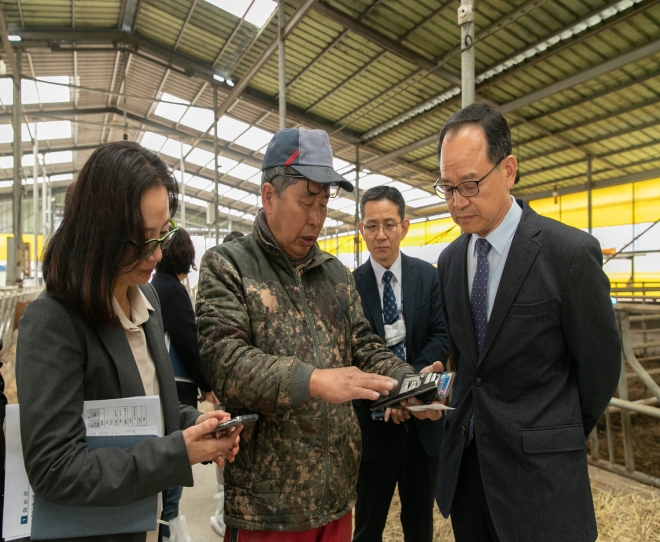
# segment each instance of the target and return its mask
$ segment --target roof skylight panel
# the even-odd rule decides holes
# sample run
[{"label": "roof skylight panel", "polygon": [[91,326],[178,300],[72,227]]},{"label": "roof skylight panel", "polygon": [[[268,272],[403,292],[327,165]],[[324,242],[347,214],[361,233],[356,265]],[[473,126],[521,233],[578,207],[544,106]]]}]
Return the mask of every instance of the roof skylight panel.
[{"label": "roof skylight panel", "polygon": [[192,128],[201,132],[205,132],[212,126],[213,120],[213,111],[210,109],[195,107],[190,107],[180,120],[180,123],[185,126]]},{"label": "roof skylight panel", "polygon": [[62,174],[54,175],[50,176],[50,182],[59,182],[68,181],[73,179],[73,174],[69,173],[64,173],[66,174]]},{"label": "roof skylight panel", "polygon": [[[222,156],[218,156],[218,171],[224,174],[228,172],[233,168],[237,166],[238,161]],[[211,169],[213,169],[214,165],[210,163],[208,166]]]},{"label": "roof skylight panel", "polygon": [[173,139],[168,139],[165,143],[160,150],[161,153],[179,159],[181,158],[182,146],[183,148],[183,153],[184,155],[190,151],[192,147],[186,143],[182,145],[180,141]]},{"label": "roof skylight panel", "polygon": [[199,148],[195,148],[189,153],[185,159],[187,162],[204,167],[208,165],[212,168],[214,165],[209,163],[213,160],[213,153]]},{"label": "roof skylight panel", "polygon": [[13,83],[12,78],[8,77],[0,79],[0,101],[5,105],[11,105],[13,102]]},{"label": "roof skylight panel", "polygon": [[0,124],[0,143],[13,143],[13,128],[11,124]]},{"label": "roof skylight panel", "polygon": [[156,133],[147,131],[145,132],[141,141],[141,145],[146,148],[156,152],[160,152],[167,139],[166,137]]},{"label": "roof skylight panel", "polygon": [[242,199],[241,202],[251,206],[257,206],[258,204],[258,196],[255,194],[249,194],[249,195]]},{"label": "roof skylight panel", "polygon": [[428,206],[432,205],[436,205],[441,203],[440,199],[436,196],[428,194],[426,198],[419,199],[412,201],[406,200],[406,205],[415,208],[419,208]]},{"label": "roof skylight panel", "polygon": [[228,174],[234,177],[242,180],[246,180],[261,172],[258,168],[253,167],[246,164],[240,164],[229,171]]},{"label": "roof skylight panel", "polygon": [[[72,126],[71,121],[53,121],[49,122],[37,122],[37,136],[38,140],[64,139],[72,137]],[[31,141],[33,136],[34,126],[32,122],[29,126],[26,124],[22,124],[22,141]],[[12,138],[13,136],[13,127],[12,129]]]},{"label": "roof skylight panel", "polygon": [[438,197],[423,190],[414,188],[416,189],[411,189],[405,192],[404,197],[408,205],[409,200],[410,201],[426,198],[433,197],[437,198]]},{"label": "roof skylight panel", "polygon": [[255,151],[259,150],[268,144],[272,138],[274,134],[271,133],[256,127],[251,127],[238,138],[234,142],[234,143]]},{"label": "roof skylight panel", "polygon": [[226,141],[233,141],[246,131],[250,126],[246,123],[232,118],[225,115],[220,118],[217,124],[218,137]]},{"label": "roof skylight panel", "polygon": [[239,201],[248,196],[249,194],[248,192],[237,188],[233,188],[223,194],[223,197],[236,200]]},{"label": "roof skylight panel", "polygon": [[392,178],[382,175],[374,174],[363,177],[361,176],[359,180],[359,185],[360,191],[366,190],[374,187],[389,184],[393,181]]},{"label": "roof skylight panel", "polygon": [[329,199],[328,203],[328,207],[335,210],[340,210],[345,209],[350,207],[355,209],[355,202],[347,198],[342,197],[333,198]]},{"label": "roof skylight panel", "polygon": [[245,21],[250,23],[260,28],[266,23],[277,6],[277,3],[271,0],[256,0],[245,16]]},{"label": "roof skylight panel", "polygon": [[[260,28],[266,23],[270,16],[277,6],[276,2],[269,0],[255,0],[253,4],[251,0],[205,0],[209,3],[239,18],[245,18],[245,21],[259,28]],[[251,2],[253,7],[250,8]]]},{"label": "roof skylight panel", "polygon": [[193,176],[186,184],[187,187],[191,187],[200,190],[208,191],[213,187],[209,186],[213,183],[208,179],[203,178],[198,176]]},{"label": "roof skylight panel", "polygon": [[[165,118],[174,122],[179,122],[186,111],[189,102],[168,93],[163,93],[161,100],[154,111],[155,115]],[[163,103],[165,102],[176,102],[174,103]]]},{"label": "roof skylight panel", "polygon": [[[71,102],[71,96],[70,88],[62,85],[70,85],[70,80],[69,76],[53,76],[49,77],[39,77],[36,82],[32,80],[22,80],[21,85],[21,98],[22,104],[51,103]],[[50,84],[48,83],[58,83],[58,85]],[[12,96],[12,104],[13,102],[13,94]]]},{"label": "roof skylight panel", "polygon": [[394,181],[390,183],[387,186],[394,188],[395,188],[400,191],[398,192],[405,193],[409,193],[413,187],[412,186],[407,184],[400,181]]},{"label": "roof skylight panel", "polygon": [[45,164],[50,164],[67,163],[73,161],[73,154],[71,150],[67,151],[51,152],[45,154]]},{"label": "roof skylight panel", "polygon": [[13,169],[14,163],[13,156],[0,156],[0,168],[5,169]]},{"label": "roof skylight panel", "polygon": [[208,203],[207,201],[197,198],[193,197],[189,197],[191,198],[187,199],[187,203],[201,207],[205,207]]}]

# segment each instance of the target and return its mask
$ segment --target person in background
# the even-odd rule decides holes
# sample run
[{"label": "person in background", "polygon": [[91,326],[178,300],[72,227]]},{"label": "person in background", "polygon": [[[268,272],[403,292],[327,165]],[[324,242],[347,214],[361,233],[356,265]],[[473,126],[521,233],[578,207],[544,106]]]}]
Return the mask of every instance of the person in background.
[{"label": "person in background", "polygon": [[223,240],[223,243],[227,243],[233,240],[244,236],[243,232],[237,231],[232,231],[225,236]]},{"label": "person in background", "polygon": [[[195,248],[188,232],[180,227],[156,266],[156,272],[151,282],[159,297],[165,334],[176,382],[179,403],[196,408],[199,398],[218,406],[218,401],[212,390],[200,358],[198,345],[194,311],[190,297],[182,282],[187,276],[191,269],[195,269]],[[168,489],[162,518],[171,524],[163,527],[163,536],[169,538],[171,542],[186,542],[186,524],[185,517],[179,515],[178,505],[184,488],[179,486]]]},{"label": "person in background", "polygon": [[[51,238],[45,250],[43,266],[46,288],[37,299],[29,303],[19,324],[16,360],[16,375],[23,454],[29,481],[37,498],[55,504],[84,507],[127,506],[174,486],[193,486],[192,465],[211,460],[224,465],[224,458],[232,461],[238,452],[238,430],[207,436],[219,423],[231,417],[222,410],[205,414],[178,401],[171,363],[165,344],[159,299],[148,279],[178,229],[171,219],[178,204],[178,184],[161,159],[135,142],[120,141],[102,145],[95,150],[80,171],[66,203],[62,222]],[[144,440],[129,450],[113,447],[90,449],[86,442],[86,429],[82,414],[84,401],[124,398],[157,394],[160,398],[162,437]],[[76,538],[77,542],[151,542],[158,539],[157,530],[148,532]]]},{"label": "person in background", "polygon": [[[368,189],[361,198],[359,227],[371,257],[353,272],[365,316],[371,327],[399,359],[406,361],[418,372],[435,361],[446,361],[449,349],[439,295],[436,270],[431,264],[403,254],[399,246],[407,234],[410,223],[405,217],[405,200],[395,187],[381,186]],[[384,422],[375,412],[375,420],[370,409],[372,401],[355,399],[354,404],[362,433],[362,457],[357,487],[358,498],[355,509],[355,525],[354,542],[376,542],[381,540],[392,498],[397,484],[401,503],[401,522],[406,542],[431,542],[433,535],[433,512],[442,430],[442,425],[428,420],[410,419],[409,410],[386,410]]]},{"label": "person in background", "polygon": [[619,335],[610,297],[610,283],[602,268],[602,253],[598,241],[589,234],[537,214],[525,202],[509,195],[516,178],[517,160],[512,154],[511,133],[505,118],[494,105],[482,102],[470,105],[451,116],[440,132],[438,154],[441,175],[434,188],[445,201],[452,218],[464,233],[440,253],[438,264],[440,295],[457,374],[451,406],[445,420],[437,498],[442,515],[451,517],[456,542],[489,541],[534,542],[574,541],[592,542],[598,537],[587,466],[585,437],[593,430],[617,386],[621,367]]}]

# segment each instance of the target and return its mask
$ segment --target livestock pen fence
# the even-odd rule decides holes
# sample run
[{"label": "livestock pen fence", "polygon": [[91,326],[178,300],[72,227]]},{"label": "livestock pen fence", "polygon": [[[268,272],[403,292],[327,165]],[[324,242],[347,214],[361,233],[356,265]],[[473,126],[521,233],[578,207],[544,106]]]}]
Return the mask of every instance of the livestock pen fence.
[{"label": "livestock pen fence", "polygon": [[[604,416],[604,430],[597,427],[589,437],[589,462],[597,466],[656,487],[660,487],[660,480],[657,469],[660,457],[660,450],[655,441],[660,438],[660,388],[653,375],[660,375],[660,312],[660,303],[617,303],[615,308],[622,344],[620,377],[616,397],[612,398]],[[647,473],[636,469],[635,451],[638,459],[643,458]],[[635,428],[632,419],[639,416],[646,417],[645,425]],[[602,438],[603,432],[607,450],[607,458],[601,457]],[[615,415],[620,416],[620,430],[618,426],[619,420],[614,420]],[[621,448],[620,438],[624,454],[617,453]],[[638,397],[632,401],[631,395]]]}]

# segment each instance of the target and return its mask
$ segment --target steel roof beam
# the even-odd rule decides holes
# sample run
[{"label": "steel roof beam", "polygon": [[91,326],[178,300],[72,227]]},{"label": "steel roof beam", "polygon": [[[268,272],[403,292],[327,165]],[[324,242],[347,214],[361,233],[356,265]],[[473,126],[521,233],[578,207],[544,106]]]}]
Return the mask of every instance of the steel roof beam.
[{"label": "steel roof beam", "polygon": [[[225,98],[215,114],[217,118],[223,116],[236,102],[251,80],[259,71],[277,49],[279,45],[279,38],[273,40],[261,55],[250,67],[243,77],[237,82],[233,88]],[[305,0],[292,16],[283,29],[282,39],[286,38],[295,28],[315,5],[318,0]]]},{"label": "steel roof beam", "polygon": [[[544,99],[556,93],[563,91],[620,68],[630,63],[635,62],[660,51],[660,39],[639,48],[619,56],[589,70],[584,71],[522,97],[500,105],[499,110],[504,114],[511,113],[534,102]],[[437,133],[413,143],[374,159],[364,164],[365,168],[372,167],[388,160],[397,158],[431,144],[437,141]]]},{"label": "steel roof beam", "polygon": [[126,0],[123,17],[121,28],[121,30],[125,32],[129,32],[133,31],[134,24],[136,16],[139,0]]},{"label": "steel roof beam", "polygon": [[500,113],[506,114],[529,105],[534,102],[542,100],[552,95],[574,87],[587,81],[593,79],[654,54],[660,52],[660,39],[605,62],[593,68],[589,69],[545,87],[520,98],[508,102],[500,106]]}]

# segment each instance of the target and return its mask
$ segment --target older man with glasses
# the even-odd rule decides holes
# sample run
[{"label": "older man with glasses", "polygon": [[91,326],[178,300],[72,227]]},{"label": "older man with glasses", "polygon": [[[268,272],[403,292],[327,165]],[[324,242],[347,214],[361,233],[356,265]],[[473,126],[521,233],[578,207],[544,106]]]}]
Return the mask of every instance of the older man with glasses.
[{"label": "older man with glasses", "polygon": [[522,200],[510,196],[517,170],[508,123],[494,106],[478,102],[452,115],[440,132],[438,154],[441,177],[434,186],[463,234],[441,253],[438,262],[439,287],[457,378],[450,412],[445,419],[437,498],[443,516],[451,516],[456,541],[594,541],[597,533],[586,460],[585,437],[594,429],[617,385],[620,371],[620,345],[599,243],[592,235],[538,215]]},{"label": "older man with glasses", "polygon": [[[351,541],[351,510],[355,503],[361,448],[359,425],[350,400],[376,399],[389,393],[412,367],[396,357],[371,330],[363,312],[353,277],[337,258],[320,250],[316,242],[325,221],[329,199],[343,189],[351,193],[353,186],[332,169],[332,149],[326,132],[301,128],[281,130],[270,142],[264,158],[261,191],[263,206],[256,218],[253,233],[207,251],[201,263],[197,310],[200,352],[218,399],[234,414],[258,413],[259,421],[242,432],[242,454],[226,470],[225,541]],[[421,418],[439,419],[438,411],[415,413]],[[424,370],[442,371],[440,362]]]}]

